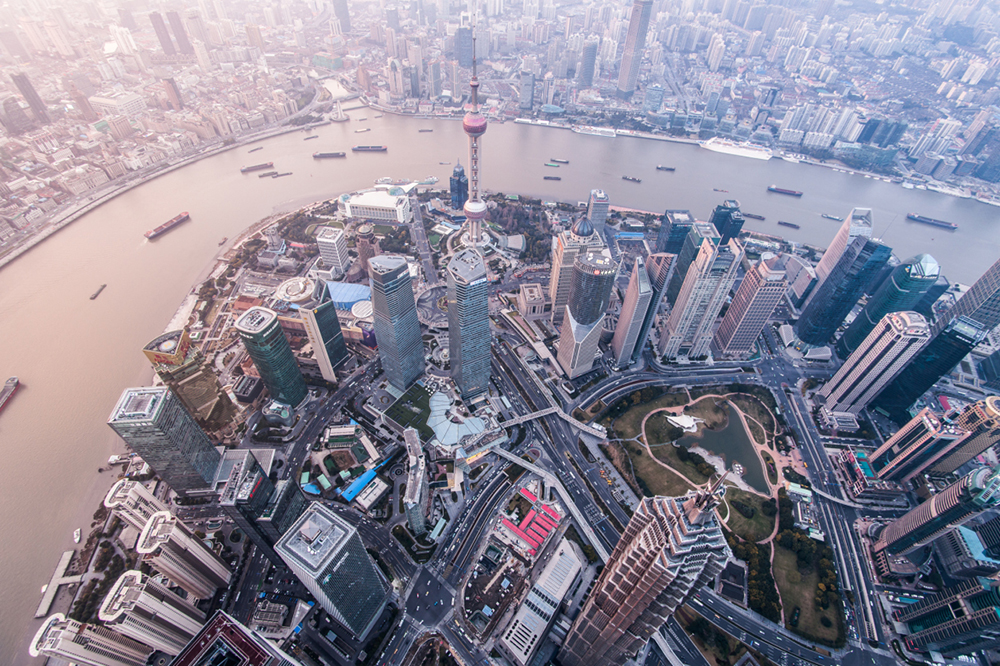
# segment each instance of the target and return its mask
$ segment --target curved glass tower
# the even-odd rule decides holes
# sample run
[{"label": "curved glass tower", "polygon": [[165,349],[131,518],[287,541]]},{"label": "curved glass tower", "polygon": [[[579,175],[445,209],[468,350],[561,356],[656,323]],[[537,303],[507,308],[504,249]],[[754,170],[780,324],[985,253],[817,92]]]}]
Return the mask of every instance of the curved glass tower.
[{"label": "curved glass tower", "polygon": [[275,312],[264,307],[252,307],[236,321],[235,327],[271,396],[275,400],[294,407],[301,403],[307,394],[307,388],[296,359]]}]

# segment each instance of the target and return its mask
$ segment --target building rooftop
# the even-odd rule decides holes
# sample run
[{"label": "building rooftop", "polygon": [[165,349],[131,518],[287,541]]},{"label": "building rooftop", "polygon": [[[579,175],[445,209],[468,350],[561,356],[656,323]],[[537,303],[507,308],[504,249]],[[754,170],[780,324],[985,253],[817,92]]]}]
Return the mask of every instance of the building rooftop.
[{"label": "building rooftop", "polygon": [[301,303],[312,299],[316,285],[312,280],[307,277],[297,277],[287,280],[279,285],[275,292],[275,298],[292,303]]},{"label": "building rooftop", "polygon": [[274,548],[285,557],[295,560],[301,568],[316,575],[323,571],[326,565],[346,543],[354,528],[328,508],[319,503],[312,503],[308,509],[281,539]]},{"label": "building rooftop", "polygon": [[486,279],[486,269],[482,257],[477,250],[470,248],[466,248],[455,255],[448,264],[448,270],[456,279],[468,284],[475,281]]},{"label": "building rooftop", "polygon": [[148,577],[136,569],[122,574],[116,582],[106,597],[100,608],[98,616],[101,621],[106,622],[114,621],[124,613],[132,609],[144,591]]},{"label": "building rooftop", "polygon": [[163,543],[168,541],[178,523],[175,517],[168,511],[161,511],[152,515],[144,528],[136,545],[136,552],[140,554],[152,553]]},{"label": "building rooftop", "polygon": [[317,241],[335,241],[345,233],[343,229],[336,228],[336,227],[325,226],[320,228],[319,233],[316,235]]},{"label": "building rooftop", "polygon": [[383,275],[389,273],[407,265],[405,258],[395,255],[379,255],[368,260],[369,265],[373,273]]},{"label": "building rooftop", "polygon": [[159,410],[169,389],[164,387],[127,388],[122,394],[109,419],[109,423],[119,423],[143,421],[151,421]]},{"label": "building rooftop", "polygon": [[255,334],[261,332],[274,322],[277,318],[277,314],[271,310],[261,307],[253,307],[239,317],[235,323],[237,330],[250,334]]}]

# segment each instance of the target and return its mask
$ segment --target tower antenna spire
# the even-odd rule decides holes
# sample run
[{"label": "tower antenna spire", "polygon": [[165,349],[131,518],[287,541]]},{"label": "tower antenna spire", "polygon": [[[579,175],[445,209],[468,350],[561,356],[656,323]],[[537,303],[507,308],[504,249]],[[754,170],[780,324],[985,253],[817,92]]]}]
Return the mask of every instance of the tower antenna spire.
[{"label": "tower antenna spire", "polygon": [[472,21],[472,75],[470,80],[471,96],[471,108],[463,119],[463,128],[469,139],[469,197],[464,206],[470,237],[470,242],[473,247],[481,243],[482,224],[487,215],[487,207],[481,197],[481,176],[480,172],[481,150],[481,138],[487,130],[487,121],[480,111],[478,95],[479,82],[477,75],[476,40],[476,13],[474,10]]}]

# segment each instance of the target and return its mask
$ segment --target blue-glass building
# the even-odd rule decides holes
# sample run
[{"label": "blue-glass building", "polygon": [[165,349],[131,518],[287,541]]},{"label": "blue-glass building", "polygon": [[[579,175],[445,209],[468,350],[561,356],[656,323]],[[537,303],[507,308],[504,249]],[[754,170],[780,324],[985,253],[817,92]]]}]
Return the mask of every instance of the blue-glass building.
[{"label": "blue-glass building", "polygon": [[272,399],[294,407],[301,403],[307,394],[307,388],[296,358],[281,327],[276,313],[264,307],[252,307],[235,322],[235,327],[263,382],[270,394]]},{"label": "blue-glass building", "polygon": [[450,183],[451,205],[452,209],[459,211],[463,210],[464,205],[468,198],[468,179],[461,164],[456,165],[450,178]]},{"label": "blue-glass building", "polygon": [[398,390],[404,391],[424,372],[424,350],[408,264],[402,256],[382,255],[369,259],[369,274],[371,282],[375,335],[383,369],[389,382]]},{"label": "blue-glass building", "polygon": [[739,202],[735,200],[726,200],[724,203],[716,207],[713,212],[710,221],[719,233],[721,237],[720,244],[726,244],[731,238],[738,238],[740,232],[744,224],[745,220],[741,211]]},{"label": "blue-glass building", "polygon": [[447,268],[449,339],[451,374],[464,401],[487,392],[491,371],[491,336],[489,324],[488,289],[487,272],[482,256],[474,248],[467,248],[456,254],[449,263]]}]

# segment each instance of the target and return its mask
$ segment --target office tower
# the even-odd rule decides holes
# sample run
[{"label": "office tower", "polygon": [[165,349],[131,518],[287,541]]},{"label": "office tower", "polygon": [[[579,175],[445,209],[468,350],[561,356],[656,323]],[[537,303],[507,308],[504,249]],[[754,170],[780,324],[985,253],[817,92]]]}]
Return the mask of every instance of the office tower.
[{"label": "office tower", "polygon": [[923,297],[927,290],[935,284],[940,274],[940,268],[934,258],[926,254],[920,254],[906,261],[894,268],[889,276],[869,299],[866,305],[840,338],[836,346],[837,352],[843,359],[856,349],[887,313],[912,310]]},{"label": "office tower", "polygon": [[448,326],[451,375],[463,400],[469,400],[487,391],[491,373],[491,334],[489,324],[488,286],[486,268],[482,257],[475,248],[466,248],[454,255],[447,265]]},{"label": "office tower", "polygon": [[299,313],[303,322],[322,376],[326,381],[335,383],[337,379],[335,370],[348,360],[349,356],[335,305],[331,300],[320,303],[313,302],[299,307]]},{"label": "office tower", "polygon": [[892,379],[902,371],[929,341],[929,326],[922,316],[914,312],[896,312],[887,314],[883,318],[818,393],[830,411],[858,414],[875,398]]},{"label": "office tower", "polygon": [[991,557],[985,553],[985,547],[981,538],[977,532],[964,526],[959,526],[948,531],[932,543],[943,573],[954,579],[967,579],[979,576],[992,576],[1000,571],[1000,561]]},{"label": "office tower", "polygon": [[278,648],[269,640],[256,632],[252,631],[222,610],[217,611],[170,664],[170,666],[206,666],[210,665],[253,666],[304,666],[301,662]]},{"label": "office tower", "polygon": [[657,235],[656,246],[656,253],[670,253],[676,255],[680,253],[685,241],[695,221],[689,210],[666,210],[662,218],[660,228]]},{"label": "office tower", "polygon": [[272,399],[293,407],[299,405],[309,394],[296,358],[274,311],[258,306],[251,308],[236,320],[235,327],[265,386],[268,390]]},{"label": "office tower", "polygon": [[859,236],[866,238],[871,238],[873,225],[871,209],[863,208],[854,208],[848,215],[816,267],[816,272],[820,285],[824,282],[838,263],[842,255],[852,240]]},{"label": "office tower", "polygon": [[455,33],[455,40],[456,58],[460,67],[469,68],[473,67],[475,45],[471,27],[462,26],[458,28]]},{"label": "office tower", "polygon": [[178,51],[183,54],[194,55],[194,50],[188,38],[182,21],[178,13],[174,11],[167,11],[166,16],[177,44]]},{"label": "office tower", "polygon": [[676,301],[660,338],[659,353],[669,359],[685,356],[692,359],[704,358],[709,354],[713,326],[733,286],[745,251],[736,239],[731,239],[728,244],[721,244],[717,235],[713,238],[704,238],[697,256],[690,266]]},{"label": "office tower", "polygon": [[629,99],[635,90],[644,49],[646,37],[652,11],[652,0],[634,0],[627,32],[617,88],[617,96],[622,99]]},{"label": "office tower", "polygon": [[220,457],[210,440],[172,391],[165,387],[125,388],[107,423],[125,442],[129,448],[143,458],[163,481],[180,494],[185,495],[193,491],[205,491],[212,482]]},{"label": "office tower", "polygon": [[155,513],[168,510],[167,505],[156,497],[148,488],[140,482],[126,479],[120,479],[110,488],[104,500],[104,506],[112,511],[125,523],[138,532],[142,531],[147,523],[149,518]]},{"label": "office tower", "polygon": [[601,239],[604,239],[605,226],[609,211],[610,199],[604,190],[591,190],[588,202],[587,217],[596,232]]},{"label": "office tower", "polygon": [[465,170],[460,163],[457,163],[453,171],[450,181],[451,207],[455,210],[461,210],[468,199],[468,179],[465,174]]},{"label": "office tower", "polygon": [[351,30],[351,21],[350,17],[349,4],[348,0],[333,0],[332,7],[336,17],[340,22],[341,30],[345,33],[349,33]]},{"label": "office tower", "polygon": [[614,665],[623,663],[638,652],[650,637],[687,599],[692,592],[713,580],[731,554],[713,509],[717,505],[721,478],[711,489],[695,491],[678,498],[656,497],[642,499],[571,628],[559,653],[562,666]]},{"label": "office tower", "polygon": [[244,27],[247,37],[248,45],[252,48],[258,49],[262,52],[266,50],[266,46],[263,39],[260,27],[256,24],[246,23]]},{"label": "office tower", "polygon": [[872,401],[872,405],[897,420],[904,421],[909,419],[907,411],[919,398],[944,376],[953,370],[958,363],[986,338],[988,331],[980,323],[960,315],[938,333],[914,356],[912,360]]},{"label": "office tower", "polygon": [[886,526],[873,547],[874,552],[895,555],[908,552],[918,547],[925,545],[951,527],[964,523],[984,509],[995,506],[1000,498],[1000,468],[979,467]]},{"label": "office tower", "polygon": [[276,545],[276,550],[321,606],[341,625],[352,632],[360,642],[364,640],[384,609],[391,591],[366,550],[356,528],[321,503],[314,502]]},{"label": "office tower", "polygon": [[[664,88],[658,84],[652,84],[646,88],[643,103],[643,111],[647,113],[657,113],[662,105],[664,94]],[[711,113],[711,110],[706,108],[706,113]],[[717,93],[713,93],[717,96]]]},{"label": "office tower", "polygon": [[350,261],[345,230],[333,227],[325,226],[319,229],[316,239],[321,258],[325,267],[332,270],[338,276],[346,274]]},{"label": "office tower", "polygon": [[549,297],[552,303],[552,322],[557,325],[562,324],[572,282],[575,258],[578,254],[600,249],[604,245],[589,219],[585,217],[577,220],[570,230],[561,232],[554,238],[549,289]]},{"label": "office tower", "polygon": [[667,288],[666,299],[671,306],[675,305],[690,267],[701,250],[703,241],[707,239],[717,245],[720,237],[714,226],[706,222],[693,222],[684,239],[676,260],[676,266]]},{"label": "office tower", "polygon": [[273,548],[275,541],[269,538],[258,526],[257,522],[269,505],[275,490],[266,470],[262,468],[255,455],[248,449],[226,452],[226,462],[232,464],[226,483],[221,493],[219,503],[226,515],[230,517],[236,525],[273,564],[281,564],[282,560],[277,555]]},{"label": "office tower", "polygon": [[424,351],[409,270],[406,260],[401,256],[382,255],[369,260],[369,272],[371,283],[375,334],[383,369],[389,382],[399,391],[404,391],[424,372]]},{"label": "office tower", "polygon": [[573,379],[591,370],[602,332],[604,319],[617,273],[617,265],[606,254],[589,252],[577,255],[574,261],[573,278],[558,346],[557,360],[568,377]]},{"label": "office tower", "polygon": [[37,92],[26,74],[21,73],[11,74],[11,79],[32,111],[37,121],[44,125],[51,122],[46,105]]},{"label": "office tower", "polygon": [[222,387],[217,376],[210,363],[192,342],[186,328],[165,333],[150,342],[143,348],[143,352],[164,384],[169,387],[202,428],[211,431],[218,430],[231,424],[236,414],[236,408],[229,396]]},{"label": "office tower", "polygon": [[582,51],[580,67],[578,74],[578,87],[582,89],[593,87],[599,44],[599,38],[592,37],[587,39],[584,43]]},{"label": "office tower", "polygon": [[471,59],[472,75],[469,83],[471,90],[471,110],[463,117],[463,129],[469,138],[469,197],[463,207],[467,220],[471,243],[476,246],[481,243],[482,223],[487,215],[487,205],[481,200],[480,149],[480,139],[487,130],[487,118],[480,112],[478,96],[479,83],[476,71],[476,59],[474,54],[476,40],[475,34],[470,32],[473,54]]},{"label": "office tower", "polygon": [[895,610],[892,617],[895,622],[907,624],[912,633],[904,637],[906,649],[912,652],[936,653],[947,659],[993,649],[1000,647],[1000,582],[978,577],[947,588],[916,603]]},{"label": "office tower", "polygon": [[714,343],[724,356],[743,358],[749,357],[755,348],[755,344],[768,320],[787,291],[787,283],[784,270],[777,267],[778,257],[761,260],[747,272],[729,307],[714,338]]},{"label": "office tower", "polygon": [[98,618],[110,629],[172,656],[178,654],[200,629],[205,620],[205,614],[162,585],[139,571],[134,570],[123,573],[112,587],[99,610]]},{"label": "office tower", "polygon": [[568,540],[562,539],[530,589],[527,597],[520,606],[506,629],[496,644],[498,650],[517,666],[528,666],[554,623],[564,599],[571,598],[571,592],[579,579],[584,565],[576,554]]},{"label": "office tower", "polygon": [[179,87],[178,87],[174,78],[168,77],[161,80],[162,86],[167,98],[169,104],[172,110],[179,111],[184,108]]},{"label": "office tower", "polygon": [[968,433],[959,427],[943,420],[928,409],[924,409],[879,447],[869,458],[872,467],[879,479],[904,483],[925,472],[937,461],[950,452],[965,439]]},{"label": "office tower", "polygon": [[980,538],[987,555],[994,558],[1000,558],[1000,517],[995,517],[976,527],[975,530]]},{"label": "office tower", "polygon": [[428,502],[429,486],[427,474],[426,458],[419,437],[419,432],[413,428],[407,428],[404,432],[404,438],[408,459],[408,472],[406,489],[404,497],[404,508],[410,530],[414,535],[424,534],[427,530],[426,512]]},{"label": "office tower", "polygon": [[945,417],[958,427],[969,433],[959,446],[932,466],[931,471],[944,474],[953,472],[990,448],[1000,441],[1000,397],[990,396],[985,399],[967,405],[961,409],[948,413]]},{"label": "office tower", "polygon": [[739,202],[735,200],[726,200],[724,203],[716,207],[713,212],[709,221],[716,229],[721,237],[720,243],[725,244],[732,238],[738,238],[745,221],[741,211]]},{"label": "office tower", "polygon": [[651,329],[660,310],[669,280],[673,272],[676,255],[665,253],[658,253],[647,256],[646,268],[650,286],[652,290],[651,299],[642,323],[632,355],[632,360],[637,361],[642,354]]},{"label": "office tower", "polygon": [[162,16],[157,12],[150,12],[149,18],[163,51],[168,56],[173,56],[177,52],[174,45]]},{"label": "office tower", "polygon": [[369,268],[368,263],[371,258],[381,254],[381,250],[378,238],[375,236],[373,225],[369,224],[362,224],[357,230],[355,249],[358,255],[358,261],[363,271],[367,274]]},{"label": "office tower", "polygon": [[633,353],[639,338],[643,324],[653,296],[653,290],[650,284],[649,276],[642,258],[637,256],[635,262],[613,338],[612,345],[618,369],[625,369],[632,361]]},{"label": "office tower", "polygon": [[182,588],[195,599],[207,599],[212,597],[219,588],[228,585],[231,575],[228,565],[199,539],[193,532],[178,519],[166,510],[152,515],[143,530],[136,546],[136,553],[143,556],[141,560],[166,577],[174,584]]},{"label": "office tower", "polygon": [[22,107],[20,102],[16,97],[10,96],[3,101],[3,115],[2,120],[4,127],[10,135],[19,135],[27,131],[32,128],[34,124]]},{"label": "office tower", "polygon": [[918,302],[912,309],[922,314],[929,322],[935,320],[935,318],[933,306],[951,286],[951,284],[947,277],[941,274],[935,282],[924,294]]},{"label": "office tower", "polygon": [[521,71],[519,79],[520,80],[519,91],[519,102],[518,109],[525,111],[531,111],[533,107],[535,77],[533,72],[527,71]]},{"label": "office tower", "polygon": [[29,647],[30,657],[58,658],[63,663],[71,663],[83,666],[145,666],[147,659],[153,650],[142,643],[99,625],[84,624],[65,617],[61,612],[48,617],[36,634]]},{"label": "office tower", "polygon": [[859,235],[851,241],[830,273],[827,280],[821,282],[796,324],[796,332],[801,340],[811,345],[825,345],[859,300],[871,278],[889,259],[891,248],[878,242]]},{"label": "office tower", "polygon": [[932,334],[936,334],[948,326],[951,321],[960,316],[964,316],[981,323],[988,331],[1000,325],[1000,259],[992,265],[954,305],[938,319],[932,330]]}]

